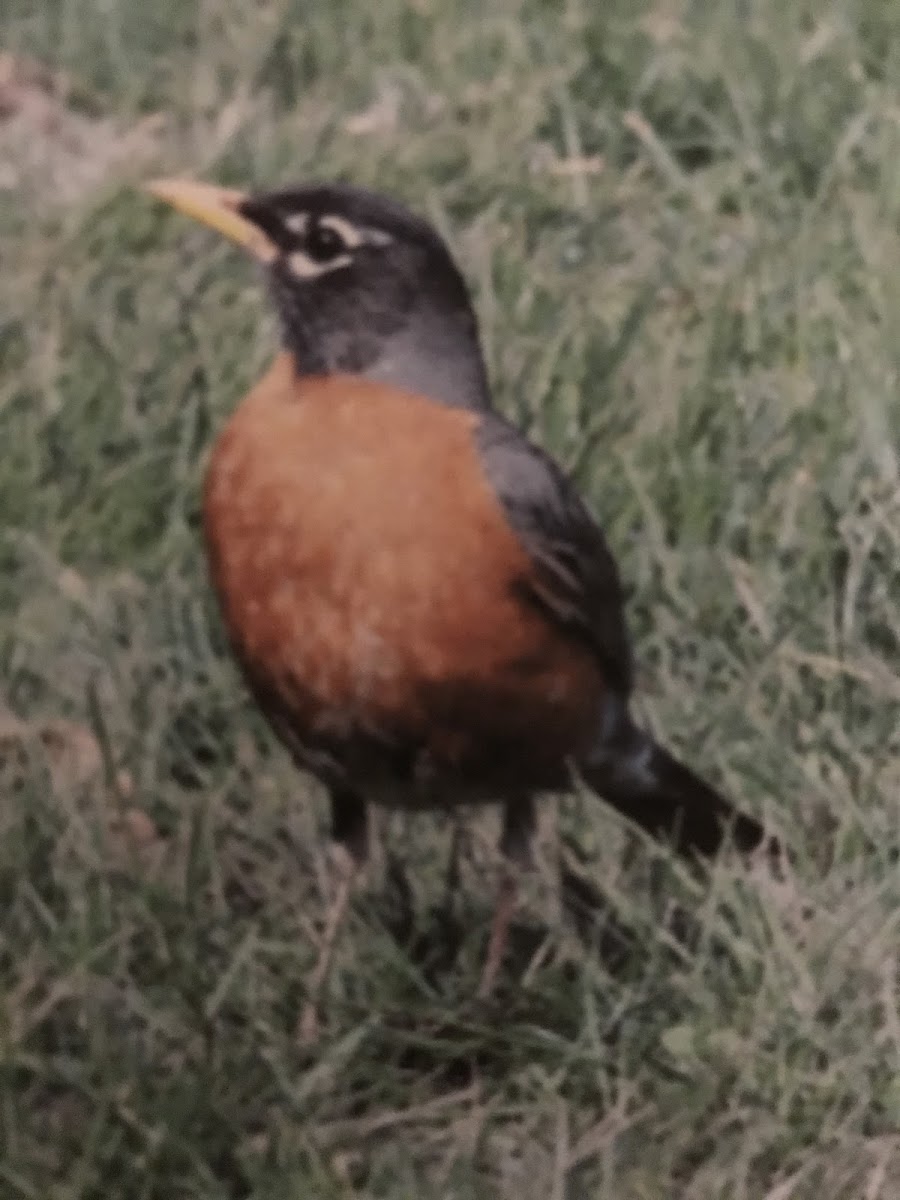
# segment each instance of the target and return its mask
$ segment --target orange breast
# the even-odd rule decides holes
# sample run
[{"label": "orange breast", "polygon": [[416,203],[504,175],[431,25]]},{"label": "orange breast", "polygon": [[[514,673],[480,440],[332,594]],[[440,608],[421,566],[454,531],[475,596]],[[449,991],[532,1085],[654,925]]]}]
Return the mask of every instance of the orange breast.
[{"label": "orange breast", "polygon": [[478,772],[499,749],[520,755],[523,773],[577,751],[594,727],[603,685],[589,653],[515,595],[514,584],[531,570],[527,555],[508,524],[482,469],[471,434],[478,416],[348,375],[298,381],[283,355],[235,413],[214,447],[206,481],[203,512],[213,578],[233,645],[246,668],[275,698],[298,737],[368,730],[420,746],[437,766]]}]

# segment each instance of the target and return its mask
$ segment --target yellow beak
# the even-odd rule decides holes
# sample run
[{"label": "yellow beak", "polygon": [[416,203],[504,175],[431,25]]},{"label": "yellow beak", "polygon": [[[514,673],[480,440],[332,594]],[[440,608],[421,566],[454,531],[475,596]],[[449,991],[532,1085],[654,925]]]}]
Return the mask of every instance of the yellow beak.
[{"label": "yellow beak", "polygon": [[274,244],[261,229],[241,214],[240,206],[247,198],[246,194],[237,190],[184,180],[162,179],[142,185],[146,191],[188,216],[197,220],[220,233],[244,249],[261,262],[269,264],[276,256],[277,250]]}]

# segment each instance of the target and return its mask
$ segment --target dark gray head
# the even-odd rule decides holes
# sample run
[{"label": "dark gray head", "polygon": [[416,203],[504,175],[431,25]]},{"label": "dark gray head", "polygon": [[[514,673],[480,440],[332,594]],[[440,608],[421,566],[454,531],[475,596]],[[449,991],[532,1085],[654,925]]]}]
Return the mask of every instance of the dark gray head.
[{"label": "dark gray head", "polygon": [[489,407],[490,399],[476,320],[467,287],[444,242],[428,222],[387,196],[341,183],[318,184],[250,195],[197,184],[166,181],[150,186],[154,193],[241,243],[263,262],[280,318],[284,343],[302,374],[347,372],[398,385],[449,404],[475,408]]}]

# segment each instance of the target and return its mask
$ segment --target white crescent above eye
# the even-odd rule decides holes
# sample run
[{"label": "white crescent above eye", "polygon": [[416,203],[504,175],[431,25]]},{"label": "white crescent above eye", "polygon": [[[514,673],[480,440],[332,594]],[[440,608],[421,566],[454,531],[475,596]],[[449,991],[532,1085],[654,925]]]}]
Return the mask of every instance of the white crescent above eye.
[{"label": "white crescent above eye", "polygon": [[319,217],[318,222],[319,227],[333,231],[342,241],[348,249],[355,249],[366,242],[365,232],[348,220],[333,214],[327,214]]},{"label": "white crescent above eye", "polygon": [[[350,250],[365,244],[383,246],[391,243],[394,239],[382,230],[354,225],[351,221],[335,214],[324,214],[319,219],[319,224],[330,229],[338,235]],[[308,212],[293,212],[283,218],[284,227],[290,232],[302,237],[309,228],[311,218]]]},{"label": "white crescent above eye", "polygon": [[335,214],[324,214],[319,219],[319,225],[329,229],[338,235],[349,249],[355,249],[363,245],[375,245],[382,246],[390,243],[394,240],[386,233],[378,229],[364,226],[359,226],[344,218]]}]

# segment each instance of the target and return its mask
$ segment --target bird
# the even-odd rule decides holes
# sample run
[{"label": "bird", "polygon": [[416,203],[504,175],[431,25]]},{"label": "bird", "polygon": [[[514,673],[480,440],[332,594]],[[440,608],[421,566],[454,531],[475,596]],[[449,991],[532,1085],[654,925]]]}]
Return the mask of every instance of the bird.
[{"label": "bird", "polygon": [[211,578],[232,648],[253,697],[298,767],[319,780],[330,796],[334,886],[297,1029],[305,1041],[317,1037],[320,999],[357,876],[367,857],[369,805],[427,811],[491,803],[502,807],[502,873],[477,993],[490,996],[501,968],[521,875],[530,865],[538,797],[570,787],[574,775],[631,823],[692,859],[710,858],[727,842],[747,853],[764,843],[765,829],[665,748],[630,713],[635,671],[620,574],[605,535],[563,468],[494,407],[472,295],[447,244],[429,221],[388,195],[344,182],[317,182],[250,192],[170,177],[144,184],[152,196],[218,232],[257,261],[278,317],[281,343],[266,373],[232,412],[211,448],[202,491],[202,524]]}]

